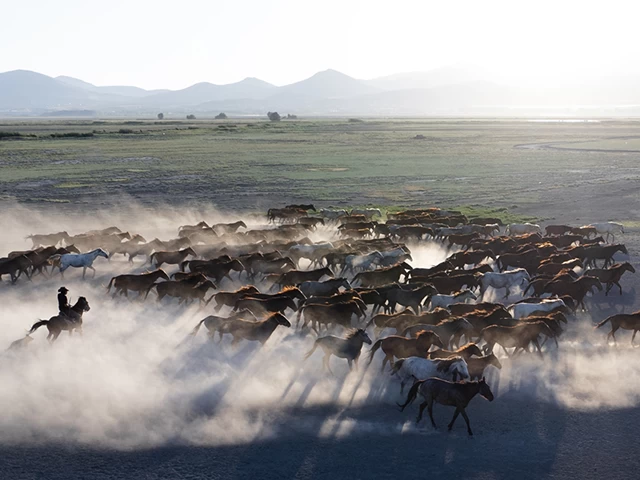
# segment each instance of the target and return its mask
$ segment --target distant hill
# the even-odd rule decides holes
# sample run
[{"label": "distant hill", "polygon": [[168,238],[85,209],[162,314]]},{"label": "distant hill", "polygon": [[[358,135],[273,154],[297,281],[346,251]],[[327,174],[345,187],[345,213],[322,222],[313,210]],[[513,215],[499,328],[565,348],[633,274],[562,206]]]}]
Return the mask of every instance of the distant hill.
[{"label": "distant hill", "polygon": [[97,86],[87,82],[72,77],[64,76],[57,76],[55,79],[68,85],[99,93],[139,98],[170,91],[168,90],[147,90],[133,86]]},{"label": "distant hill", "polygon": [[239,82],[223,85],[218,85],[206,82],[198,83],[182,90],[170,91],[147,97],[145,100],[145,105],[170,106],[177,106],[184,107],[201,104],[207,102],[213,102],[238,99],[259,99],[264,98],[272,94],[278,87],[263,81],[256,78],[247,78]]},{"label": "distant hill", "polygon": [[133,86],[97,86],[76,78],[65,76],[54,78],[34,72],[23,70],[0,73],[0,113],[7,115],[69,115],[75,112],[99,115],[154,115],[160,111],[171,114],[197,113],[202,116],[213,115],[223,112],[230,114],[265,115],[267,111],[307,115],[587,115],[623,115],[637,111],[640,104],[640,77],[585,77],[580,84],[555,88],[525,88],[506,86],[487,80],[480,70],[466,67],[451,67],[424,72],[403,73],[369,80],[359,80],[334,70],[325,70],[301,81],[279,87],[256,78],[247,78],[239,82],[224,85],[202,82],[180,90],[146,90]]}]

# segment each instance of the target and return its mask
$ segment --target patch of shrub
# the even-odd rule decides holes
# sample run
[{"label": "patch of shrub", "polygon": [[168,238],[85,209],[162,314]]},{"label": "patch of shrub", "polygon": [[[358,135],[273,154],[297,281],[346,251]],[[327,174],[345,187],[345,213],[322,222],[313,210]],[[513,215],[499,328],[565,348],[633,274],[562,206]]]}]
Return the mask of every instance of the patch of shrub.
[{"label": "patch of shrub", "polygon": [[50,134],[51,139],[52,138],[78,138],[93,137],[95,133],[91,132],[66,132],[62,133],[54,133]]},{"label": "patch of shrub", "polygon": [[134,130],[130,129],[126,129],[122,128],[124,129],[119,129],[118,132],[120,134],[131,134],[135,133]]}]

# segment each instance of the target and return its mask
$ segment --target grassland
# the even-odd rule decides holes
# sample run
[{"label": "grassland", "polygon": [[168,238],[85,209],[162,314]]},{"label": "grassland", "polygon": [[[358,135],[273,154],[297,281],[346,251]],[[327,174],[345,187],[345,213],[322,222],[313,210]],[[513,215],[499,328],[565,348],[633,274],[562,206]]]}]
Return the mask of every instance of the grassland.
[{"label": "grassland", "polygon": [[[0,122],[0,131],[19,132],[23,137],[0,140],[0,194],[5,200],[42,204],[63,202],[69,208],[80,205],[114,202],[125,194],[144,204],[173,204],[212,203],[222,208],[251,209],[297,201],[312,201],[324,206],[369,205],[437,205],[463,208],[479,214],[497,213],[506,218],[531,218],[531,212],[548,202],[561,203],[584,194],[586,201],[613,185],[622,189],[640,179],[639,154],[628,147],[640,145],[639,121],[608,121],[572,124],[534,123],[523,120],[367,120],[361,123],[344,120],[304,120],[275,123],[234,119],[225,121],[36,121]],[[74,138],[74,133],[94,135]]]}]

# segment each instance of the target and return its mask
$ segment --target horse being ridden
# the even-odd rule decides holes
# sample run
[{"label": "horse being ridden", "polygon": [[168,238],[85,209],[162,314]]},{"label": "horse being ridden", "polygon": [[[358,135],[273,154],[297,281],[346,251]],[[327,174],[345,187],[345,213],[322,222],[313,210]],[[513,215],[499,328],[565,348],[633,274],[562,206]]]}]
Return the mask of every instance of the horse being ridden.
[{"label": "horse being ridden", "polygon": [[62,286],[58,291],[59,292],[57,297],[58,301],[59,310],[59,314],[67,318],[73,322],[77,322],[81,320],[81,315],[79,315],[74,311],[69,303],[66,295],[69,291],[66,287]]},{"label": "horse being ridden", "polygon": [[41,327],[46,325],[49,332],[47,339],[52,343],[55,341],[63,330],[67,330],[71,334],[74,329],[81,333],[82,329],[82,317],[83,313],[90,310],[90,307],[85,297],[80,297],[76,303],[70,308],[74,315],[77,315],[78,321],[73,321],[68,317],[63,315],[59,315],[52,317],[48,320],[41,320],[35,323],[31,328],[27,334],[31,334]]}]

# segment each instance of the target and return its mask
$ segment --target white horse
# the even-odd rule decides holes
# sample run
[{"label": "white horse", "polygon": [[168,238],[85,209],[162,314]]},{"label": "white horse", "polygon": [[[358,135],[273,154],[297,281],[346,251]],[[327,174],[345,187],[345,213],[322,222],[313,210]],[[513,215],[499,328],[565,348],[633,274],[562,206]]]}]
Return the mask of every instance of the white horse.
[{"label": "white horse", "polygon": [[610,235],[613,241],[615,241],[615,233],[620,233],[624,234],[624,228],[623,224],[614,222],[605,222],[601,223],[593,223],[587,226],[595,228],[598,234],[606,234],[605,238],[607,241]]},{"label": "white horse", "polygon": [[373,208],[367,208],[363,209],[353,209],[350,214],[351,215],[363,215],[369,220],[370,220],[375,216],[382,217],[382,213],[379,209]]},{"label": "white horse", "polygon": [[519,235],[533,233],[541,233],[541,229],[539,225],[530,223],[518,224],[509,224],[506,229],[505,233],[508,235]]},{"label": "white horse", "polygon": [[467,363],[462,357],[456,356],[445,359],[428,359],[420,357],[409,357],[395,362],[392,371],[392,375],[397,375],[401,381],[401,394],[406,383],[412,384],[416,381],[423,380],[433,377],[451,381],[466,380],[470,379]]},{"label": "white horse", "polygon": [[553,300],[546,300],[536,303],[519,303],[511,305],[508,310],[512,315],[514,319],[518,319],[526,317],[537,311],[549,312],[557,308],[566,306],[563,300],[559,299]]},{"label": "white horse", "polygon": [[87,253],[77,254],[73,253],[56,256],[55,260],[59,266],[61,276],[64,277],[63,272],[70,267],[78,268],[83,267],[83,278],[84,280],[87,268],[93,269],[93,278],[96,272],[92,265],[96,258],[100,256],[108,259],[108,254],[105,250],[98,248]]},{"label": "white horse", "polygon": [[477,300],[477,296],[469,289],[465,289],[453,295],[438,294],[431,296],[429,300],[429,310],[432,310],[437,307],[446,308],[452,304],[461,303],[465,303],[469,300]]},{"label": "white horse", "polygon": [[520,268],[513,270],[501,273],[495,272],[488,272],[483,274],[480,278],[480,297],[483,297],[486,292],[488,287],[492,287],[495,289],[505,288],[506,290],[505,299],[510,295],[510,289],[515,286],[524,286],[524,284],[530,281],[530,276],[526,269]]},{"label": "white horse", "polygon": [[378,251],[374,251],[366,255],[348,255],[345,257],[345,261],[342,273],[343,274],[348,271],[355,272],[357,268],[363,271],[370,270],[380,264],[383,259],[383,254]]},{"label": "white horse", "polygon": [[349,215],[348,214],[348,213],[345,209],[333,210],[321,209],[320,211],[320,215],[325,218],[332,221],[337,221],[340,217]]}]

